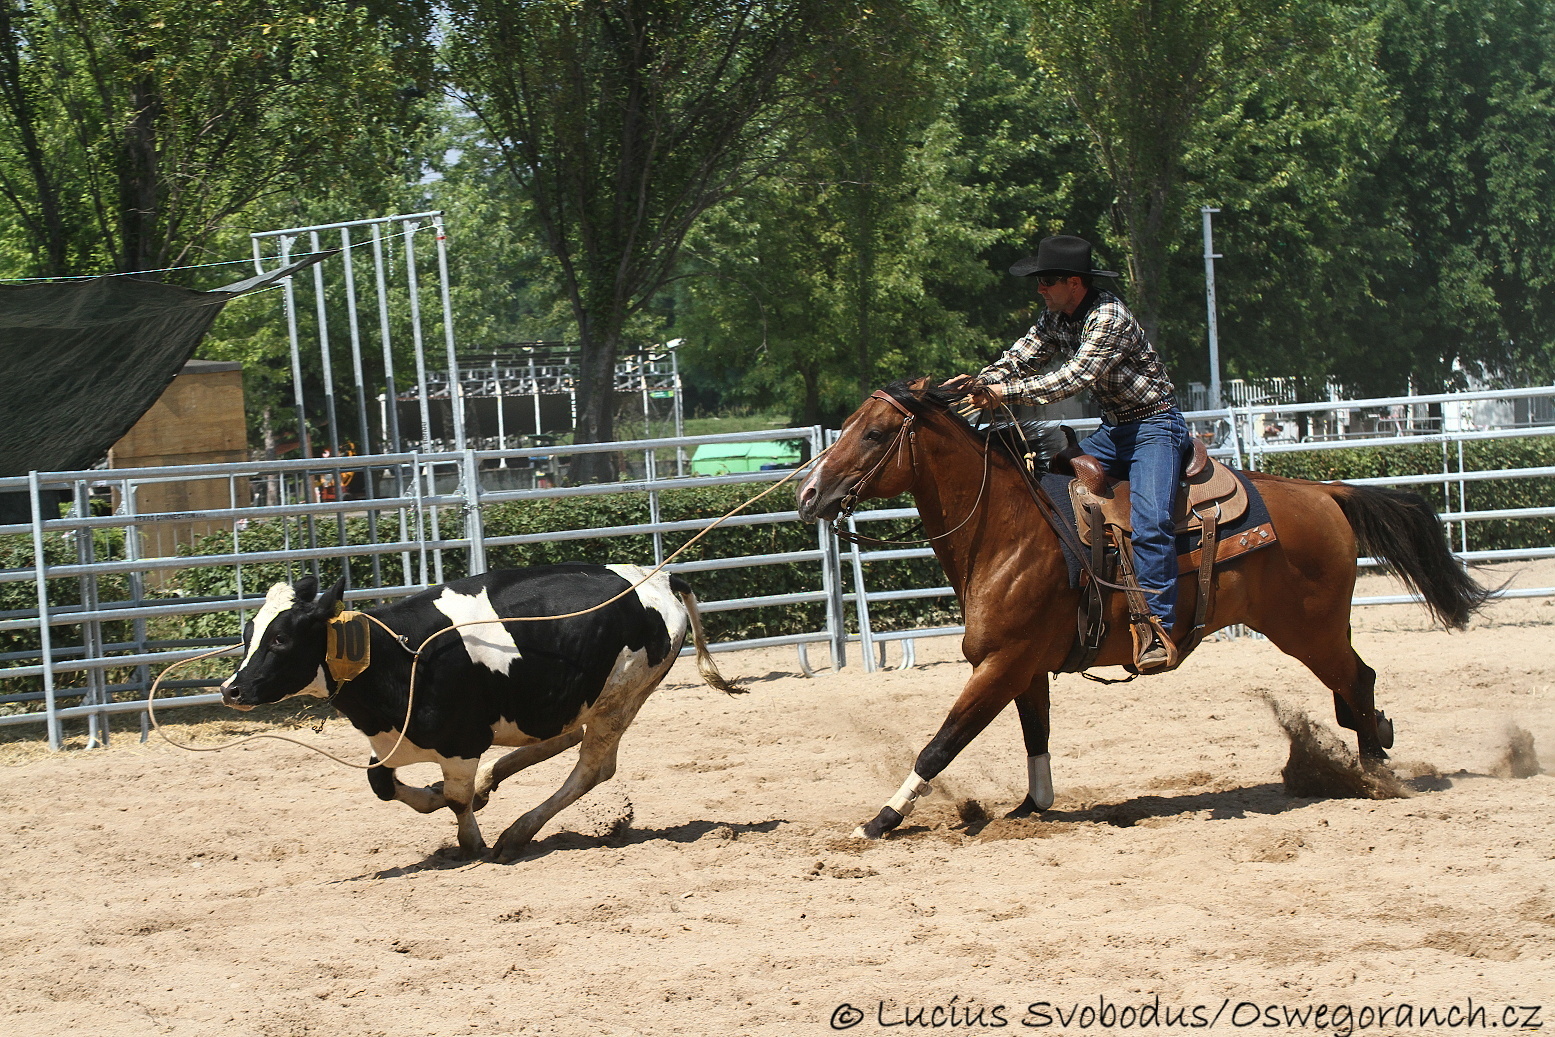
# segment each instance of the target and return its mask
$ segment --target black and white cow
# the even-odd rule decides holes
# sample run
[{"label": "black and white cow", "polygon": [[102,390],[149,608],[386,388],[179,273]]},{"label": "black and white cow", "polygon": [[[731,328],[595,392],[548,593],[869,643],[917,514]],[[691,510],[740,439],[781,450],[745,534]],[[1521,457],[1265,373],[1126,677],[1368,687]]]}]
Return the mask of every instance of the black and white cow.
[{"label": "black and white cow", "polygon": [[[375,753],[368,780],[380,799],[401,801],[426,814],[446,806],[456,815],[460,848],[471,857],[485,848],[474,813],[505,778],[581,743],[579,761],[560,790],[504,830],[494,849],[498,860],[512,860],[551,817],[614,774],[619,740],[645,701],[671,669],[690,630],[700,671],[708,685],[735,692],[718,673],[705,644],[695,597],[684,580],[661,573],[602,609],[568,619],[499,623],[499,618],[565,615],[594,606],[644,579],[648,571],[633,565],[568,564],[491,572],[456,580],[370,611],[370,664],[357,677],[339,684],[326,666],[326,625],[340,611],[343,582],[320,595],[314,577],[274,585],[245,632],[246,657],[221,688],[226,705],[242,710],[302,693],[326,698],[367,737]],[[397,781],[393,767],[436,761],[445,776],[439,787],[414,788]],[[405,724],[414,648],[445,626],[483,621],[444,633],[425,647],[416,665],[413,712]],[[483,766],[481,756],[493,744],[521,748]]]}]

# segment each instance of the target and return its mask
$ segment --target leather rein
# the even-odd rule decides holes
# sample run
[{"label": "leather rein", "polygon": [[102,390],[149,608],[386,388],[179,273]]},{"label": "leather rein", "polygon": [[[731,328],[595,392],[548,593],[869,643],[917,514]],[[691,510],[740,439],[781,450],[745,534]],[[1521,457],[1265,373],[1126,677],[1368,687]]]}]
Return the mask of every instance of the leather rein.
[{"label": "leather rein", "polygon": [[[876,538],[841,528],[839,522],[851,517],[863,490],[882,468],[906,446],[908,466],[915,467],[915,455],[912,448],[916,415],[900,401],[883,390],[877,390],[868,398],[885,401],[905,417],[895,435],[892,446],[843,498],[839,515],[832,522],[834,535],[840,540],[858,545],[915,546],[931,543],[949,536],[964,527],[978,511],[987,489],[990,464],[991,435],[985,440],[983,477],[978,496],[965,519],[947,532],[918,540],[897,540]],[[1097,586],[1119,591],[1129,591],[1131,587],[1106,580],[1094,570],[1074,528],[1068,524],[1036,480],[1027,476],[1024,467],[1017,464],[1041,514],[1061,541],[1065,543],[1079,560],[1082,569]],[[1016,428],[1024,440],[1025,435],[1017,423]]]}]

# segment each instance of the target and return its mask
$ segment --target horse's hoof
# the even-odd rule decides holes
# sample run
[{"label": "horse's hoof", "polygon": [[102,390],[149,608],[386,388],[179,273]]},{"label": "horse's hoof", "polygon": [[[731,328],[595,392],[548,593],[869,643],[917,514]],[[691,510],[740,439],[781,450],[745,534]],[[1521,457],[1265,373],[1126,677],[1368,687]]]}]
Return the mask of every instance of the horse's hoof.
[{"label": "horse's hoof", "polygon": [[1005,819],[1019,819],[1031,817],[1042,813],[1043,809],[1038,807],[1029,794],[1020,804],[1005,815]]},{"label": "horse's hoof", "polygon": [[865,825],[860,825],[855,828],[851,834],[851,838],[873,841],[877,841],[882,837],[879,835],[871,836],[866,830]]},{"label": "horse's hoof", "polygon": [[1377,722],[1377,734],[1380,745],[1385,749],[1391,749],[1394,744],[1394,727],[1392,722],[1380,709],[1376,714]]}]

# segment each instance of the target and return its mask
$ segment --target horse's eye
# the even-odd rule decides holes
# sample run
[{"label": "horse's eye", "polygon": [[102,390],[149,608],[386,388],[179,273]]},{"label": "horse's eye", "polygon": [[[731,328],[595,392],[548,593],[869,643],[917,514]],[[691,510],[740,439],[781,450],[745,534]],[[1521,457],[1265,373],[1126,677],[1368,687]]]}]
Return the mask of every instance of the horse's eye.
[{"label": "horse's eye", "polygon": [[883,438],[883,431],[876,429],[871,429],[864,434],[863,439],[869,442],[877,442]]}]

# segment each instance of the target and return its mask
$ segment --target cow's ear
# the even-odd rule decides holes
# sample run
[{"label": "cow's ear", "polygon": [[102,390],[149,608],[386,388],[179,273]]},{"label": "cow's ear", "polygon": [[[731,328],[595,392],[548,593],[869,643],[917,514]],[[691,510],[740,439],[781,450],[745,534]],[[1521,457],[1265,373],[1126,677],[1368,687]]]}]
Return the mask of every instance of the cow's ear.
[{"label": "cow's ear", "polygon": [[344,608],[343,596],[346,588],[346,582],[343,578],[321,596],[312,608],[316,614],[329,618],[337,616]]},{"label": "cow's ear", "polygon": [[293,586],[294,596],[294,601],[299,604],[306,604],[314,599],[318,590],[318,579],[312,575],[307,575],[294,582]]}]

